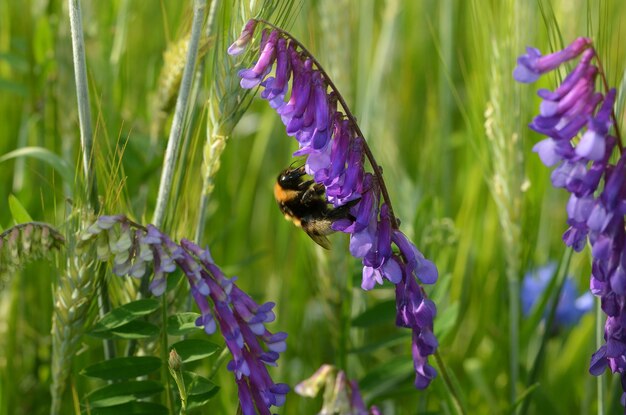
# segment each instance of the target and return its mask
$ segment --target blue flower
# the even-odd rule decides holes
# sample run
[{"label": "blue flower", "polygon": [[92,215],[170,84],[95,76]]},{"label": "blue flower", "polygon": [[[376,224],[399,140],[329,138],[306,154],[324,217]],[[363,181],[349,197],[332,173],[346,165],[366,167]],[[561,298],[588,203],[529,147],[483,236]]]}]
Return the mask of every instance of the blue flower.
[{"label": "blue flower", "polygon": [[[554,323],[556,327],[566,327],[576,325],[581,317],[592,309],[593,305],[593,296],[589,291],[578,297],[575,283],[571,277],[566,277],[558,301]],[[521,291],[521,297],[522,311],[525,316],[529,315],[533,307],[540,301],[543,294],[552,279],[556,277],[557,263],[551,262],[546,265],[525,274],[522,284]],[[551,306],[549,302],[544,313],[544,318],[548,315]]]}]

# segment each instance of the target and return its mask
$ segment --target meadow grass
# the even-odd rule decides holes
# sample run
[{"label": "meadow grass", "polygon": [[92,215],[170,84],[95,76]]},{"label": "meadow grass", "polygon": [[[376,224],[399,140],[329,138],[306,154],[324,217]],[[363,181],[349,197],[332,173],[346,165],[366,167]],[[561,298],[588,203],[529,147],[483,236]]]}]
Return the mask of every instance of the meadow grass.
[{"label": "meadow grass", "polygon": [[[381,167],[402,229],[439,268],[439,281],[426,289],[439,308],[434,328],[440,343],[439,352],[458,391],[462,410],[470,414],[503,413],[617,413],[621,390],[617,376],[603,375],[600,388],[588,371],[589,358],[596,348],[596,317],[587,314],[574,328],[546,332],[544,323],[523,318],[519,306],[519,282],[528,270],[569,256],[560,238],[566,226],[566,192],[551,187],[550,172],[530,150],[539,137],[526,128],[539,104],[531,88],[515,83],[511,75],[516,59],[528,44],[548,53],[579,36],[593,37],[611,84],[621,90],[626,52],[619,40],[626,8],[616,1],[481,1],[321,0],[281,3],[270,19],[296,36],[325,67],[352,109]],[[365,399],[386,414],[451,413],[458,411],[440,374],[426,391],[414,390],[409,334],[395,327],[394,291],[390,283],[366,293],[360,289],[361,263],[348,255],[346,236],[332,235],[333,249],[327,253],[282,218],[271,192],[277,173],[290,164],[296,145],[267,103],[237,88],[237,60],[226,55],[226,48],[263,2],[220,1],[211,30],[202,34],[188,112],[181,122],[182,147],[173,176],[172,195],[159,222],[173,239],[194,238],[210,248],[216,263],[258,302],[275,301],[277,317],[270,330],[288,332],[287,350],[271,373],[274,380],[294,386],[325,363],[334,364],[359,382]],[[178,81],[159,81],[164,76],[182,77],[183,61],[163,70],[164,54],[185,59],[194,2],[118,2],[82,2],[87,74],[94,145],[93,155],[101,214],[121,213],[144,225],[153,220],[161,170],[175,103]],[[0,225],[4,230],[20,222],[15,209],[9,209],[9,195],[14,195],[33,219],[75,231],[76,209],[86,203],[67,2],[54,1],[0,2],[0,156],[24,147],[41,147],[51,153],[0,161]],[[3,277],[0,295],[0,414],[44,414],[50,412],[52,375],[53,311],[67,277],[78,270],[64,267],[67,252],[62,250],[54,262],[37,261]],[[80,370],[104,358],[102,339],[87,334],[88,324],[79,333],[60,413],[77,413],[88,392],[106,383],[81,376]],[[217,354],[186,367],[212,379],[221,388],[208,404],[190,413],[234,414],[237,407],[236,386],[225,364],[216,365]],[[106,273],[109,303],[115,308],[139,297],[138,283]],[[175,275],[163,303],[170,313],[192,310],[187,286]],[[572,256],[567,269],[583,292],[589,287],[590,259],[588,249]],[[289,394],[281,414],[316,414],[323,401]],[[140,353],[162,357],[165,343],[179,339],[162,337],[138,343]],[[81,325],[97,319],[97,302],[91,292]],[[123,355],[129,341],[116,339],[116,354]],[[552,89],[557,79],[547,77],[539,85]],[[619,93],[617,111],[622,114],[624,95]],[[221,346],[224,341],[216,334],[208,339]]]}]

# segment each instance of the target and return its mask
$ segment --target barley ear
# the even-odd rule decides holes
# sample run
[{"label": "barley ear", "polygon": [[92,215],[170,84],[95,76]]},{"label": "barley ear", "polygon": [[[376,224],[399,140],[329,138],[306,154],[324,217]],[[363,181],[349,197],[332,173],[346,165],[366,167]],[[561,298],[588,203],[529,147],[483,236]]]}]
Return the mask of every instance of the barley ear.
[{"label": "barley ear", "polygon": [[78,350],[82,337],[89,325],[89,311],[96,298],[97,281],[95,263],[96,244],[85,245],[78,249],[74,240],[71,240],[68,249],[66,268],[57,285],[54,296],[55,299],[51,334],[52,340],[52,362],[51,366],[52,380],[51,391],[52,401],[50,414],[55,415],[61,413],[62,397],[66,387],[71,370],[72,361]]}]

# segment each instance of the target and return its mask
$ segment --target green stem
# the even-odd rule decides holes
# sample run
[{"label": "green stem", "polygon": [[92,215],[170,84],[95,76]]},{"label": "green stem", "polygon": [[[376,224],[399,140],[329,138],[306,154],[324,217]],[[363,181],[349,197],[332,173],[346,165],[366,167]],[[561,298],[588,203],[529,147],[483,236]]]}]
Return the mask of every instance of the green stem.
[{"label": "green stem", "polygon": [[438,351],[435,351],[434,356],[438,366],[441,376],[454,404],[457,414],[463,415],[467,413],[464,408],[458,392],[448,373],[447,368],[441,356]]},{"label": "green stem", "polygon": [[345,282],[341,294],[339,308],[340,317],[339,326],[338,353],[337,366],[348,373],[348,349],[350,337],[351,321],[351,314],[353,298],[352,288],[353,288],[353,278],[344,278]]},{"label": "green stem", "polygon": [[163,166],[156,206],[152,222],[157,228],[162,228],[165,217],[165,213],[173,182],[177,156],[182,134],[183,123],[187,109],[195,65],[198,52],[198,47],[206,4],[206,0],[194,0],[193,15],[191,34],[186,62],[178,95]]},{"label": "green stem", "polygon": [[208,379],[212,380],[223,363],[230,355],[230,351],[225,345],[224,347],[220,354],[213,365],[209,373],[208,378]]},{"label": "green stem", "polygon": [[[571,248],[567,248],[556,275],[556,283],[558,287],[555,292],[550,308],[550,311],[546,320],[543,337],[529,376],[527,384],[529,388],[533,386],[537,380],[544,359],[546,346],[552,331],[553,324],[562,290],[565,283],[567,271],[568,271],[571,258],[573,252]],[[520,415],[526,415],[531,401],[527,396],[521,406]],[[550,284],[549,289],[555,285]]]},{"label": "green stem", "polygon": [[[82,16],[80,0],[70,0],[68,1],[75,77],[80,132],[83,163],[83,170],[86,186],[86,192],[90,206],[95,212],[99,212],[100,208],[98,197],[97,182],[95,170],[93,166],[93,138],[89,100],[89,94],[86,70],[85,48],[83,34]],[[110,304],[105,276],[105,268],[101,267],[98,273],[99,281],[98,297],[99,309],[99,315],[102,316],[110,310]],[[105,358],[110,359],[116,356],[114,341],[106,338],[103,343]]]},{"label": "green stem", "polygon": [[[168,362],[169,354],[167,332],[166,328],[167,326],[167,304],[166,295],[162,295],[161,301],[162,331],[161,329],[160,344],[162,362]],[[168,376],[168,364],[161,364],[161,379],[165,379],[166,384],[164,393],[165,393],[166,404],[170,411],[173,407],[172,390],[170,376]]]},{"label": "green stem", "polygon": [[508,280],[509,308],[509,329],[510,351],[510,362],[509,369],[511,386],[510,384],[511,403],[514,403],[517,399],[517,381],[519,377],[519,368],[518,370],[519,359],[519,283],[517,279],[510,276]]},{"label": "green stem", "polygon": [[88,85],[86,71],[85,49],[82,26],[82,14],[80,4],[80,0],[69,0],[69,10],[71,35],[76,88],[83,163],[83,171],[87,188],[87,193],[92,207],[95,211],[99,211],[97,192],[97,184],[95,178],[95,173],[92,167],[93,147],[93,137],[92,132]]},{"label": "green stem", "polygon": [[[600,348],[604,343],[604,314],[602,310],[600,301],[596,301],[596,308],[595,313],[596,319],[595,336],[596,350]],[[605,384],[605,375],[596,376],[597,402],[597,415],[604,415],[605,413],[604,403],[606,395]]]},{"label": "green stem", "polygon": [[[211,172],[207,170],[205,177],[203,179],[203,188],[201,194],[199,213],[199,217],[196,226],[194,241],[199,244],[201,241],[202,234],[206,221],[206,213],[210,194],[206,190],[211,180]],[[207,24],[206,31],[207,37],[210,37],[213,33],[219,0],[213,0],[209,9],[207,20]],[[212,131],[207,130],[207,143],[204,145],[209,145],[208,141],[214,136]],[[215,88],[215,84],[213,84],[213,88]],[[210,125],[208,121],[206,125]]]}]

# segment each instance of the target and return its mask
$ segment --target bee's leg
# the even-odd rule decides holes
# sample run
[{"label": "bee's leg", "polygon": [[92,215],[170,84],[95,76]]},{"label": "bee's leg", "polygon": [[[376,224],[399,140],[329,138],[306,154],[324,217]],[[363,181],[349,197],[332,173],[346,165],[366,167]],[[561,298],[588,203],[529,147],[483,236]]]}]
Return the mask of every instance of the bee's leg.
[{"label": "bee's leg", "polygon": [[308,181],[304,181],[299,184],[298,187],[300,190],[304,190],[309,191],[312,186],[316,184],[315,183],[314,180],[306,180]]},{"label": "bee's leg", "polygon": [[312,201],[319,200],[321,196],[323,198],[325,190],[323,184],[315,184],[309,186],[306,191],[302,195],[301,200],[305,205]]}]

